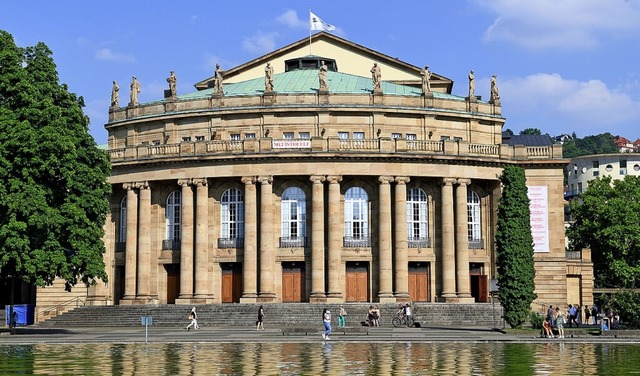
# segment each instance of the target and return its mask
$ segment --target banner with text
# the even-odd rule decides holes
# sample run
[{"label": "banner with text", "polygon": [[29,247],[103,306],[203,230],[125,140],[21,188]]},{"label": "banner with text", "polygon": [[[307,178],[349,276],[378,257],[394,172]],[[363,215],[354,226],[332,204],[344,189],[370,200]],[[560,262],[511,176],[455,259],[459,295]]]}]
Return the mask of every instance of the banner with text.
[{"label": "banner with text", "polygon": [[534,252],[549,252],[549,234],[548,211],[548,193],[547,186],[528,186],[528,197],[530,200],[530,221],[531,229],[534,245]]}]

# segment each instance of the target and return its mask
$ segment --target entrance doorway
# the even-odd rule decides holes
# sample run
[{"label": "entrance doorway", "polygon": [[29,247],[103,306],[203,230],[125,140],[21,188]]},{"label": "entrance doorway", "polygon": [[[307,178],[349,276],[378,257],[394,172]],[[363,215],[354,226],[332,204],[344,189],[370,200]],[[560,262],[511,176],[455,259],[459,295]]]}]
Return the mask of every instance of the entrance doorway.
[{"label": "entrance doorway", "polygon": [[178,298],[180,290],[180,276],[179,278],[180,271],[179,264],[165,264],[164,267],[167,274],[167,293],[166,297],[167,301],[167,304],[175,304],[175,300]]},{"label": "entrance doorway", "polygon": [[301,302],[305,301],[305,262],[282,262],[282,296],[283,302]]},{"label": "entrance doorway", "polygon": [[241,298],[243,289],[242,276],[242,263],[222,263],[220,264],[222,271],[222,293],[221,297],[222,303],[239,303]]},{"label": "entrance doorway", "polygon": [[368,262],[346,262],[346,302],[369,302],[369,285],[368,283],[369,279]]},{"label": "entrance doorway", "polygon": [[427,262],[410,262],[408,269],[408,286],[410,298],[414,302],[430,302],[430,289],[429,283],[430,279],[429,274],[430,264]]},{"label": "entrance doorway", "polygon": [[114,290],[114,304],[119,304],[120,300],[124,297],[125,291],[125,265],[115,266]]},{"label": "entrance doorway", "polygon": [[470,282],[471,294],[475,301],[476,302],[488,302],[489,298],[488,291],[488,276],[483,273],[483,264],[475,263],[470,263]]}]

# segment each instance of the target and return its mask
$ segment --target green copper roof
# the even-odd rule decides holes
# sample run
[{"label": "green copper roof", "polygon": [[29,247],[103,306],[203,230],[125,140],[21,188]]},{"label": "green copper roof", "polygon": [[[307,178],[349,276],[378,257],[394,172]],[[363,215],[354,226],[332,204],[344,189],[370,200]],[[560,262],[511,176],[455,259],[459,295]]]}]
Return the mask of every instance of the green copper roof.
[{"label": "green copper roof", "polygon": [[[288,94],[317,93],[319,87],[318,70],[295,70],[274,75],[274,92],[278,94]],[[370,94],[373,89],[372,79],[365,77],[336,72],[327,71],[327,83],[330,94]],[[228,97],[239,96],[263,95],[265,86],[264,77],[236,83],[223,83],[224,96]],[[387,95],[419,96],[423,95],[421,89],[409,86],[382,81],[381,85],[383,93]],[[196,99],[208,97],[212,94],[213,88],[178,96],[178,99]],[[458,100],[465,100],[461,97],[442,93],[434,92],[434,97]]]}]

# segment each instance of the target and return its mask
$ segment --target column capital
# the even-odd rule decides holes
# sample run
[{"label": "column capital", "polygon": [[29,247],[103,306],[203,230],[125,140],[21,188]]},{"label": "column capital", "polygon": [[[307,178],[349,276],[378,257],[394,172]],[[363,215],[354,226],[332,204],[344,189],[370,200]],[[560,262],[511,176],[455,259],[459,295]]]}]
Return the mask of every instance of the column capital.
[{"label": "column capital", "polygon": [[457,182],[460,185],[470,185],[471,181],[471,179],[459,178],[458,177]]},{"label": "column capital", "polygon": [[134,189],[138,188],[136,183],[134,182],[127,182],[122,184],[124,190],[130,191]]},{"label": "column capital", "polygon": [[203,186],[207,186],[208,182],[207,178],[195,178],[193,179],[192,180],[192,184],[197,186],[198,187]]},{"label": "column capital", "polygon": [[394,180],[393,176],[379,176],[378,181],[381,184],[389,184],[394,181]]},{"label": "column capital", "polygon": [[273,176],[258,176],[257,181],[261,183],[263,185],[268,185],[272,184],[273,180]]},{"label": "column capital", "polygon": [[457,181],[457,179],[455,178],[442,178],[442,185],[447,185],[447,186],[455,184]]},{"label": "column capital", "polygon": [[142,182],[137,182],[135,183],[135,187],[139,189],[149,189],[149,182],[147,181],[140,181]]},{"label": "column capital", "polygon": [[326,179],[324,175],[311,175],[310,177],[310,181],[314,184],[322,184]]},{"label": "column capital", "polygon": [[253,176],[246,176],[241,178],[241,182],[246,185],[252,185],[256,182],[256,178]]},{"label": "column capital", "polygon": [[404,185],[410,182],[410,177],[400,176],[396,176],[394,181],[400,185]]},{"label": "column capital", "polygon": [[178,185],[180,185],[182,187],[188,186],[192,184],[193,183],[191,178],[187,178],[189,179],[178,179]]},{"label": "column capital", "polygon": [[329,175],[327,176],[326,177],[326,181],[327,181],[331,184],[336,184],[342,181],[342,176],[340,175]]}]

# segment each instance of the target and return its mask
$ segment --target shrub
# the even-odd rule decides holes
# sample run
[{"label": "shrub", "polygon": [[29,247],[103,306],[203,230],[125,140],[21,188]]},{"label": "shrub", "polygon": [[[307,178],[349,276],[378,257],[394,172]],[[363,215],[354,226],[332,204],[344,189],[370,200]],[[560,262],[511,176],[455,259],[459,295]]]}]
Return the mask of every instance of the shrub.
[{"label": "shrub", "polygon": [[540,329],[542,328],[545,317],[536,312],[532,311],[530,313],[529,320],[533,329]]},{"label": "shrub", "polygon": [[619,314],[621,321],[625,323],[629,329],[640,329],[640,293],[631,291],[623,291],[615,294],[608,298],[604,299],[604,306],[613,312]]}]

